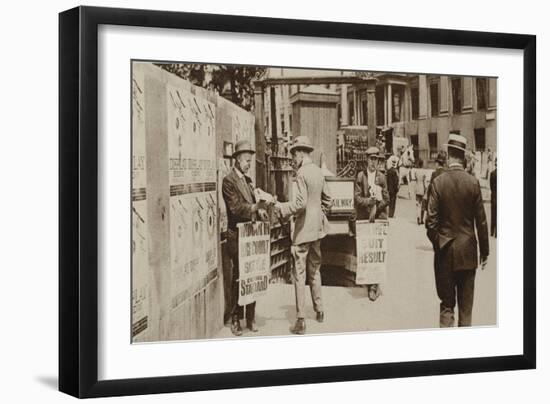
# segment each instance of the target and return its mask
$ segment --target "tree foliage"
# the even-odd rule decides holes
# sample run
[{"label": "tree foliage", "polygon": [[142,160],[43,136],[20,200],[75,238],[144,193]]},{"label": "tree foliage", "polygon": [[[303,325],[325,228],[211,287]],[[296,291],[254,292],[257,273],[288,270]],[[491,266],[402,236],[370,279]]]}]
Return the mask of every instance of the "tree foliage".
[{"label": "tree foliage", "polygon": [[253,110],[254,102],[254,88],[253,81],[262,78],[265,74],[267,69],[262,67],[233,65],[217,65],[201,64],[179,63],[157,63],[156,65],[167,71],[187,80],[193,84],[216,92],[244,109],[249,111]]}]

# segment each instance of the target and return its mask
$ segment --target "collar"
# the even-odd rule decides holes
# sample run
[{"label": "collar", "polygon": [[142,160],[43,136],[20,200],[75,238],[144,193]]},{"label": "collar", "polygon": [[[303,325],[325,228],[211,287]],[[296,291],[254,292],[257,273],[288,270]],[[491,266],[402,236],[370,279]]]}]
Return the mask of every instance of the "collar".
[{"label": "collar", "polygon": [[462,164],[458,163],[454,163],[450,164],[448,168],[450,169],[459,170],[464,170],[464,166],[463,168]]},{"label": "collar", "polygon": [[303,167],[309,164],[312,164],[313,162],[311,158],[312,157],[306,156],[305,155],[301,163],[299,168]]},{"label": "collar", "polygon": [[241,179],[245,178],[245,174],[244,174],[238,169],[234,166],[233,169],[239,178]]}]

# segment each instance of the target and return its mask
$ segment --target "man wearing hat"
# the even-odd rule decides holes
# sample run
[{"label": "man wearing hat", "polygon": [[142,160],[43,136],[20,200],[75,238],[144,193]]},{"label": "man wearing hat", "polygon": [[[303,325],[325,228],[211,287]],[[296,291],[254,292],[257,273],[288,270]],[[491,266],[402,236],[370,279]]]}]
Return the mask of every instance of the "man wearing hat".
[{"label": "man wearing hat", "polygon": [[368,219],[372,221],[376,219],[387,219],[386,207],[389,205],[389,198],[385,175],[378,171],[379,148],[373,147],[369,147],[366,152],[367,156],[367,170],[359,172],[354,187],[354,195],[357,220],[363,220]]},{"label": "man wearing hat", "polygon": [[[248,140],[241,140],[236,143],[233,157],[235,161],[233,169],[223,180],[222,191],[227,210],[228,222],[227,249],[232,262],[232,270],[230,274],[226,274],[228,279],[231,279],[230,308],[232,320],[231,330],[234,335],[242,335],[240,320],[243,316],[244,308],[238,305],[239,287],[239,263],[237,223],[254,221],[258,218],[262,220],[268,220],[267,214],[262,203],[256,201],[251,178],[246,175],[250,169],[252,156],[255,152]],[[246,325],[253,333],[258,331],[255,321],[255,302],[245,305],[246,311]]]},{"label": "man wearing hat", "polygon": [[[432,182],[429,198],[426,224],[428,237],[434,246],[436,260],[435,271],[435,278],[437,293],[440,300],[440,327],[454,327],[454,308],[458,300],[458,326],[471,326],[475,276],[478,265],[485,269],[489,252],[487,223],[479,181],[464,170],[464,163],[466,148],[466,139],[461,135],[450,133],[448,143],[448,169],[437,176]],[[480,257],[478,261],[478,242]]]},{"label": "man wearing hat", "polygon": [[397,196],[399,189],[399,175],[397,169],[398,162],[399,160],[397,156],[392,155],[388,160],[388,167],[386,175],[388,191],[389,199],[389,217],[393,218],[395,214],[395,209]]},{"label": "man wearing hat", "polygon": [[296,195],[293,201],[283,203],[277,202],[276,208],[284,219],[294,214],[295,220],[294,230],[292,236],[292,252],[294,259],[294,277],[297,319],[295,325],[291,328],[291,332],[297,334],[304,334],[306,329],[304,308],[305,300],[305,282],[307,277],[310,287],[317,322],[324,322],[324,313],[322,304],[320,267],[321,263],[321,240],[328,233],[328,221],[325,215],[333,204],[321,169],[312,162],[311,153],[314,149],[307,136],[297,136],[290,148],[296,171]]}]

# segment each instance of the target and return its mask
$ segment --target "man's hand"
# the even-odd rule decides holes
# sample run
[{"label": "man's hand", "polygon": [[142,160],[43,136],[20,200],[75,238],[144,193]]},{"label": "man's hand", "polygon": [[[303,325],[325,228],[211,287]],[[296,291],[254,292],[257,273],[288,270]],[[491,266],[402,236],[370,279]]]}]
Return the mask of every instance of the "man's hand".
[{"label": "man's hand", "polygon": [[484,270],[487,264],[488,258],[487,256],[482,257],[480,259],[480,265],[482,270]]},{"label": "man's hand", "polygon": [[269,217],[267,211],[263,209],[259,209],[258,211],[258,215],[261,221],[269,221]]}]

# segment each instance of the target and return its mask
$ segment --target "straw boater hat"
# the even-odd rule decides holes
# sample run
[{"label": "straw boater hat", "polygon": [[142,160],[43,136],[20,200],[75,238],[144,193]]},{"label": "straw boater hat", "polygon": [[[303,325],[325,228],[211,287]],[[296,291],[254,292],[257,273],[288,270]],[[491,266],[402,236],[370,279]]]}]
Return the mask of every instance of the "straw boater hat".
[{"label": "straw boater hat", "polygon": [[235,159],[237,155],[241,153],[246,152],[254,154],[255,150],[252,149],[251,144],[249,140],[244,139],[239,141],[238,141],[235,146],[235,150],[232,156]]},{"label": "straw boater hat", "polygon": [[458,134],[452,133],[449,134],[448,143],[445,145],[449,148],[450,147],[466,152],[467,141],[465,137]]},{"label": "straw boater hat", "polygon": [[314,150],[314,148],[311,144],[310,139],[306,136],[299,136],[294,139],[294,143],[290,146],[289,150],[291,153],[296,150],[304,150],[310,152]]}]

